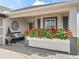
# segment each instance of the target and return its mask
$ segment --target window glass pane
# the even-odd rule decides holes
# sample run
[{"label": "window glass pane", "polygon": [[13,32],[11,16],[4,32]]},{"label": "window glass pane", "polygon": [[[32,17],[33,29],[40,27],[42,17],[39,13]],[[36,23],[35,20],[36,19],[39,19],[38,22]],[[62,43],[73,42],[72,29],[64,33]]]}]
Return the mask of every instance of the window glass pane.
[{"label": "window glass pane", "polygon": [[54,26],[54,21],[51,21],[51,25],[50,25],[52,29]]},{"label": "window glass pane", "polygon": [[54,28],[52,27],[56,28],[56,21],[54,20],[55,21],[51,21],[51,27]]},{"label": "window glass pane", "polygon": [[49,19],[45,19],[45,28],[54,28],[52,27],[56,28],[56,18],[51,18]]},{"label": "window glass pane", "polygon": [[46,28],[50,28],[50,21],[46,21]]}]

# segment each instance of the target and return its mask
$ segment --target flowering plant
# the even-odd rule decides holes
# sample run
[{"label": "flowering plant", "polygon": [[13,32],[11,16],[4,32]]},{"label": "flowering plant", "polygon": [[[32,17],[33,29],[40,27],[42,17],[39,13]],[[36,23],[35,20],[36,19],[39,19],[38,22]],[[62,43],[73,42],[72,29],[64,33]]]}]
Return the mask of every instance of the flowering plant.
[{"label": "flowering plant", "polygon": [[68,39],[72,37],[73,37],[72,32],[70,30],[66,30],[66,31],[63,29],[56,29],[54,28],[50,29],[46,28],[48,29],[43,28],[41,29],[34,27],[32,30],[28,30],[28,29],[24,31],[25,35],[32,37],[47,38],[51,39],[54,38],[64,39]]},{"label": "flowering plant", "polygon": [[29,35],[27,34],[31,31],[29,29],[25,29],[24,32],[25,35]]}]

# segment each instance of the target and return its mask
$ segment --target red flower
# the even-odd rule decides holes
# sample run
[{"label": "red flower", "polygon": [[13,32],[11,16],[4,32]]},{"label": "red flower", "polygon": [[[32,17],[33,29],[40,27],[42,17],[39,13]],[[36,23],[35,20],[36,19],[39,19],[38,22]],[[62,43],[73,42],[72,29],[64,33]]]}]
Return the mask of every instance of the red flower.
[{"label": "red flower", "polygon": [[68,35],[72,36],[72,32],[68,32]]},{"label": "red flower", "polygon": [[66,32],[70,32],[72,31],[68,29],[67,31],[66,29]]},{"label": "red flower", "polygon": [[52,27],[51,32],[57,32],[57,29],[53,28]]},{"label": "red flower", "polygon": [[44,33],[44,30],[41,29],[40,32],[43,33]]},{"label": "red flower", "polygon": [[38,31],[37,30],[36,26],[35,28],[34,26],[34,32]]},{"label": "red flower", "polygon": [[49,29],[50,28],[46,28],[47,32]]},{"label": "red flower", "polygon": [[29,29],[25,29],[24,32],[29,32]]},{"label": "red flower", "polygon": [[72,30],[66,30],[67,33],[67,37],[73,37],[73,35],[71,31]]}]

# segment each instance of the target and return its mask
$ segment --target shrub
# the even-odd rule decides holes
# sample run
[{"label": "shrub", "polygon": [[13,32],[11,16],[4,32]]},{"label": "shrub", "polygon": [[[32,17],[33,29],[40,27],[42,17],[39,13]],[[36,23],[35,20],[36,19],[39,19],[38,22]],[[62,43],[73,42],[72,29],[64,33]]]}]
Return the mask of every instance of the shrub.
[{"label": "shrub", "polygon": [[60,29],[58,33],[58,38],[62,39],[66,39],[66,31],[63,30],[65,29]]},{"label": "shrub", "polygon": [[6,36],[10,36],[11,35],[11,31],[9,27],[8,28],[6,35]]},{"label": "shrub", "polygon": [[24,32],[25,36],[27,36],[30,31],[29,29],[25,29]]},{"label": "shrub", "polygon": [[27,36],[34,37],[34,33],[33,30],[30,30],[27,35]]},{"label": "shrub", "polygon": [[71,31],[69,30],[65,31],[67,32],[66,36],[68,39],[72,37],[73,37],[73,35]]},{"label": "shrub", "polygon": [[40,38],[45,37],[45,34],[44,29],[40,29],[39,32],[39,36]]},{"label": "shrub", "polygon": [[38,30],[36,31],[35,31],[33,35],[35,36],[33,37],[39,37],[39,30]]}]

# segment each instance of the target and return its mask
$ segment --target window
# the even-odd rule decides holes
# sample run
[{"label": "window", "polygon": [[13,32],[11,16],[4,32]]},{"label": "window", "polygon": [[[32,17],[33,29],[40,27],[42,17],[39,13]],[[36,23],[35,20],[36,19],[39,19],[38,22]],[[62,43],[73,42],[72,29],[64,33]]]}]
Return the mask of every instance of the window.
[{"label": "window", "polygon": [[44,27],[46,28],[50,28],[48,29],[55,27],[53,28],[57,28],[57,19],[55,18],[45,18],[44,21],[45,22],[44,25],[45,23]]},{"label": "window", "polygon": [[32,29],[33,27],[33,23],[29,23],[29,29],[33,30]]},{"label": "window", "polygon": [[63,27],[66,31],[68,28],[68,16],[64,16],[63,19]]}]

